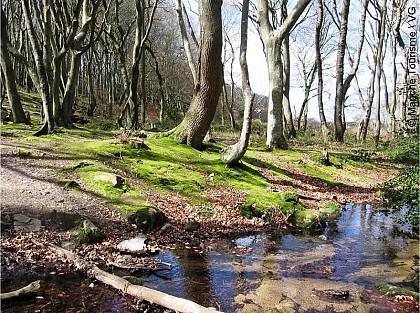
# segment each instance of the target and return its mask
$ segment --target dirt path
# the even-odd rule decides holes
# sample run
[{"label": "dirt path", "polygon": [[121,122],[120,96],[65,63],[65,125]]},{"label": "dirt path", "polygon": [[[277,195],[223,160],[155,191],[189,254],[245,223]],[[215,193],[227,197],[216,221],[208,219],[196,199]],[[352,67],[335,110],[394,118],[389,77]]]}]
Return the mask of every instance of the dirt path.
[{"label": "dirt path", "polygon": [[[3,216],[18,213],[23,213],[29,216],[44,219],[46,228],[57,229],[61,225],[51,224],[57,221],[49,221],[47,217],[52,212],[74,213],[82,218],[88,219],[103,226],[111,222],[124,225],[130,227],[119,212],[103,204],[102,199],[94,194],[69,190],[65,190],[64,186],[68,179],[63,171],[70,166],[73,160],[64,160],[48,152],[43,152],[34,146],[1,142],[1,160],[0,177],[1,191],[1,210]],[[19,155],[19,149],[29,149],[30,155],[26,157]]]}]

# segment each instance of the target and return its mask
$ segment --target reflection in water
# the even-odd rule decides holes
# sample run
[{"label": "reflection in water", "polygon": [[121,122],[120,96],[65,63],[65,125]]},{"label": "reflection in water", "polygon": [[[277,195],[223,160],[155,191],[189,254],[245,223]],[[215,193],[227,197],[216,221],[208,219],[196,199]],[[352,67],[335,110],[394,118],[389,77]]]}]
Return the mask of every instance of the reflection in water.
[{"label": "reflection in water", "polygon": [[[224,240],[208,243],[202,254],[189,249],[179,249],[174,252],[164,251],[159,257],[165,262],[170,262],[173,266],[173,270],[163,274],[164,278],[149,276],[145,285],[174,295],[192,300],[206,306],[213,306],[226,312],[234,312],[237,307],[233,302],[236,296],[247,291],[256,289],[264,278],[263,272],[267,272],[266,261],[274,259],[278,265],[274,278],[278,280],[299,278],[322,279],[337,283],[354,283],[366,288],[373,288],[376,284],[384,282],[401,281],[407,276],[413,257],[417,252],[418,240],[411,240],[397,231],[392,219],[383,212],[376,211],[369,205],[348,205],[336,225],[329,225],[323,232],[310,234],[298,231],[283,233],[268,233],[242,237],[235,240]],[[319,234],[323,234],[327,240],[320,239]]]}]

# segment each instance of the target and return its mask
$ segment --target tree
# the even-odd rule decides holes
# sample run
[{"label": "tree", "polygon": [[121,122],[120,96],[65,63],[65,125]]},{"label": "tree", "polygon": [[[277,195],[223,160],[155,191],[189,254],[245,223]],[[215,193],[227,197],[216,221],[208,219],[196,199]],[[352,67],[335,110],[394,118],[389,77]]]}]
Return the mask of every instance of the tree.
[{"label": "tree", "polygon": [[371,64],[368,64],[371,74],[370,81],[367,91],[367,97],[364,99],[357,77],[355,77],[355,84],[359,99],[364,111],[363,116],[359,124],[357,139],[363,143],[366,139],[372,110],[372,106],[374,99],[377,107],[376,121],[380,123],[380,105],[381,97],[380,82],[382,78],[382,67],[384,54],[383,50],[385,34],[386,12],[386,6],[383,10],[377,1],[373,1],[373,6],[376,12],[376,16],[374,20],[376,27],[372,26],[372,35],[374,39],[374,42],[367,42],[371,48],[372,56]]},{"label": "tree", "polygon": [[[34,81],[41,96],[42,102],[42,110],[44,118],[43,125],[40,130],[35,133],[36,136],[45,135],[52,132],[54,128],[54,124],[52,102],[52,93],[51,89],[52,85],[51,77],[52,69],[51,70],[52,59],[50,46],[47,43],[51,42],[52,34],[51,11],[51,0],[43,0],[41,7],[39,9],[33,1],[30,6],[29,0],[22,0],[22,4],[24,16],[30,42],[36,70],[34,77]],[[43,30],[42,40],[39,35],[37,36],[33,20],[34,14]],[[42,10],[42,23],[41,20],[41,16],[34,12],[40,13],[38,10]]]},{"label": "tree", "polygon": [[27,118],[23,109],[18,92],[16,82],[15,72],[13,68],[12,61],[7,47],[9,42],[9,38],[7,32],[7,22],[6,15],[1,7],[1,26],[0,59],[1,68],[4,74],[4,78],[9,102],[12,110],[13,123],[21,123],[30,124],[30,122]]},{"label": "tree", "polygon": [[340,17],[334,5],[334,14],[329,11],[337,26],[340,33],[337,50],[336,67],[336,90],[334,112],[334,136],[336,141],[340,142],[344,142],[344,135],[346,128],[344,112],[344,106],[346,98],[346,94],[355,75],[358,69],[365,36],[365,27],[367,7],[370,0],[363,0],[361,16],[360,21],[359,40],[356,52],[355,51],[354,62],[352,59],[351,69],[344,80],[344,60],[347,47],[348,17],[349,19],[350,0],[343,0],[342,9]]},{"label": "tree", "polygon": [[[154,1],[153,7],[149,17],[147,28],[145,23],[146,15],[146,5],[144,0],[136,0],[136,31],[135,40],[133,48],[133,60],[131,66],[131,78],[127,103],[126,107],[128,110],[128,117],[129,119],[128,124],[130,129],[137,129],[144,127],[145,117],[145,99],[146,91],[144,86],[145,80],[145,57],[144,52],[147,39],[149,36],[157,6],[158,0]],[[141,73],[141,90],[142,94],[141,103],[140,122],[139,119],[139,107],[138,92],[137,90],[140,78]]]},{"label": "tree", "polygon": [[284,129],[283,118],[284,120],[283,99],[283,87],[284,81],[283,74],[282,47],[283,41],[295,24],[311,0],[300,0],[279,28],[276,30],[270,21],[269,16],[270,9],[267,0],[259,0],[257,16],[259,33],[265,49],[269,80],[269,98],[267,124],[267,136],[266,145],[271,149],[279,148],[286,149],[288,145],[283,133]]},{"label": "tree", "polygon": [[318,0],[318,14],[316,28],[315,37],[316,65],[318,80],[317,94],[318,102],[318,107],[322,133],[324,142],[327,143],[328,141],[328,133],[329,133],[325,116],[324,112],[323,93],[323,78],[322,57],[321,52],[323,37],[324,34],[322,33],[324,21],[324,0]]},{"label": "tree", "polygon": [[207,1],[200,0],[199,5],[200,29],[200,41],[197,80],[190,106],[183,120],[177,127],[174,132],[174,136],[179,143],[187,144],[195,148],[200,148],[212,121],[214,117],[218,103],[222,87],[222,63],[221,59],[222,45],[222,33],[221,0]]},{"label": "tree", "polygon": [[248,22],[249,0],[243,0],[242,12],[241,27],[240,61],[242,78],[242,87],[245,105],[243,122],[241,136],[236,144],[226,147],[222,152],[221,159],[228,164],[233,164],[238,163],[245,153],[247,149],[249,142],[251,132],[253,101],[255,96],[250,86],[248,69],[246,53],[247,53],[247,44]]}]

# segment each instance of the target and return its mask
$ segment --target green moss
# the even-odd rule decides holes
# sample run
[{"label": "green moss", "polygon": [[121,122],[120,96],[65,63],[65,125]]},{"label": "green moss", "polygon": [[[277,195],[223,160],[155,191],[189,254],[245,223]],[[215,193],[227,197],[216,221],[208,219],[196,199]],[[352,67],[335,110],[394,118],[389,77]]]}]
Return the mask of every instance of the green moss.
[{"label": "green moss", "polygon": [[78,231],[78,238],[81,244],[82,243],[98,243],[102,241],[105,237],[105,236],[102,231],[91,222],[87,220],[86,220],[79,226]]},{"label": "green moss", "polygon": [[330,209],[337,212],[341,212],[341,208],[336,204],[331,202],[322,202],[321,204],[320,202],[319,208],[322,209]]},{"label": "green moss", "polygon": [[130,207],[131,211],[127,218],[130,223],[135,225],[145,233],[146,233],[157,227],[161,226],[166,222],[166,218],[162,212],[157,208],[151,205],[142,204],[144,205],[132,206]]},{"label": "green moss", "polygon": [[419,301],[419,293],[408,289],[407,288],[399,287],[393,285],[387,284],[380,284],[379,289],[383,295],[388,296],[398,296],[396,295],[410,296],[415,298]]},{"label": "green moss", "polygon": [[31,154],[30,150],[29,150],[25,148],[19,148],[18,151],[18,156],[21,157],[29,157]]}]

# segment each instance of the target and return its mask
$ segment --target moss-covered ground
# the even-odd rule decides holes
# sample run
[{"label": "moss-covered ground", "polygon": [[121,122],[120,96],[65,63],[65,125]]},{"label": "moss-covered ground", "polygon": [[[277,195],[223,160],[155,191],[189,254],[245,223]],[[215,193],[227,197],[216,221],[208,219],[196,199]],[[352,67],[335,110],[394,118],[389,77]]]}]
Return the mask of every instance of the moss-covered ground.
[{"label": "moss-covered ground", "polygon": [[[147,189],[164,194],[179,194],[188,205],[199,206],[207,215],[211,216],[211,200],[206,195],[207,190],[231,189],[246,194],[245,200],[239,208],[244,216],[267,216],[275,211],[290,214],[304,209],[304,203],[289,196],[307,189],[311,192],[325,192],[331,189],[338,193],[340,188],[352,186],[364,187],[378,182],[377,173],[391,173],[396,167],[384,159],[380,162],[360,157],[358,150],[343,146],[330,149],[330,160],[332,164],[328,166],[322,163],[322,147],[314,145],[303,146],[294,142],[289,150],[268,151],[260,145],[252,145],[238,167],[227,167],[220,159],[220,152],[224,145],[220,143],[209,144],[202,152],[185,145],[178,144],[172,139],[167,137],[159,138],[151,134],[145,139],[123,137],[116,131],[101,131],[84,125],[71,129],[58,128],[52,135],[38,137],[30,136],[38,129],[39,125],[28,126],[6,123],[1,126],[2,137],[21,146],[22,154],[30,155],[30,147],[47,150],[64,159],[75,162],[66,170],[66,175],[74,177],[81,182],[82,190],[92,192],[104,198],[107,202],[120,207],[126,211],[132,211],[148,204]],[[95,179],[99,174],[114,173],[126,180],[123,186],[114,187],[110,182]],[[36,117],[37,98],[23,92],[23,98],[32,115]]]}]

